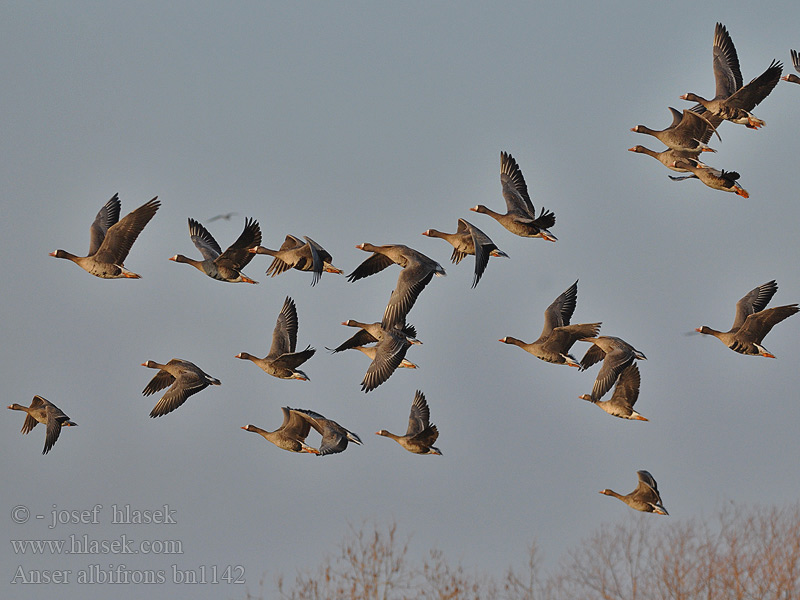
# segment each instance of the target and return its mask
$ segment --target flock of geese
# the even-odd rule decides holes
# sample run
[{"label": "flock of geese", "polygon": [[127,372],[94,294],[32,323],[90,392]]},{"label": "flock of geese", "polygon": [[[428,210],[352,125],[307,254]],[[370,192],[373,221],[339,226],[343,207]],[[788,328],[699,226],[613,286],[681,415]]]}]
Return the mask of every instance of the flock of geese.
[{"label": "flock of geese", "polygon": [[[724,120],[743,125],[751,129],[759,129],[766,124],[750,112],[769,95],[780,79],[800,84],[800,78],[793,74],[781,78],[783,64],[775,59],[763,73],[744,86],[737,53],[731,37],[723,24],[717,22],[713,42],[713,69],[715,80],[715,96],[710,100],[691,92],[679,97],[698,104],[682,111],[669,107],[673,120],[670,126],[662,130],[654,130],[639,124],[632,131],[653,136],[668,147],[660,153],[638,144],[628,150],[653,156],[671,170],[689,174],[685,176],[670,176],[672,180],[695,179],[714,189],[731,192],[746,198],[750,195],[738,184],[739,172],[715,169],[700,161],[699,157],[702,152],[716,152],[708,144],[714,135],[721,141],[718,128]],[[800,73],[800,59],[796,50],[791,50],[793,65]]]},{"label": "flock of geese", "polygon": [[[629,150],[652,155],[673,171],[687,172],[710,187],[749,196],[737,183],[738,173],[713,169],[698,159],[724,119],[756,129],[765,124],[751,112],[773,89],[781,77],[782,64],[774,60],[764,73],[743,86],[736,51],[724,25],[716,24],[713,49],[716,95],[711,101],[691,92],[680,97],[699,104],[682,112],[670,108],[675,118],[672,126],[657,132],[639,124],[633,131],[653,135],[669,147],[658,153],[639,145]],[[643,353],[618,337],[599,335],[601,322],[570,324],[577,302],[577,280],[545,309],[542,334],[531,344],[507,335],[498,341],[517,346],[544,361],[585,370],[601,362],[591,393],[580,396],[616,418],[648,421],[633,408],[639,396],[640,374],[636,361],[647,359]],[[401,269],[380,322],[367,323],[351,320],[341,323],[358,331],[330,352],[358,349],[371,359],[360,388],[367,393],[384,383],[399,368],[417,368],[405,356],[410,347],[418,343],[416,328],[405,320],[424,289],[434,277],[446,275],[442,264],[408,246],[361,244],[355,247],[371,254],[346,277],[351,283],[372,276],[395,264]],[[266,274],[274,277],[292,269],[311,272],[311,286],[316,285],[324,272],[342,274],[327,251],[313,239],[288,235],[277,251],[262,246],[261,231],[256,219],[247,218],[242,233],[225,251],[202,224],[189,217],[189,235],[203,260],[176,254],[170,260],[191,265],[212,279],[232,283],[258,283],[241,272],[258,253],[273,257]],[[70,260],[92,275],[108,279],[140,277],[123,266],[135,241],[161,205],[156,197],[120,219],[120,201],[116,194],[99,210],[91,226],[88,255],[81,257],[59,249],[50,256]],[[775,358],[761,343],[774,325],[799,311],[798,303],[766,309],[778,288],[774,279],[751,290],[737,303],[734,324],[727,333],[703,326],[696,331],[715,336],[737,353]],[[324,455],[343,452],[350,443],[363,444],[359,436],[315,411],[283,407],[283,424],[272,432],[250,424],[241,428],[258,434],[283,450]],[[469,210],[490,216],[514,235],[556,242],[551,230],[556,220],[554,213],[543,208],[536,214],[521,170],[511,154],[500,152],[500,179],[507,212],[500,213],[480,204]],[[249,360],[274,378],[308,380],[300,367],[317,352],[311,345],[297,351],[298,317],[294,301],[287,297],[278,315],[269,352],[263,359],[241,351],[235,358]],[[168,388],[149,414],[157,418],[176,410],[192,395],[221,382],[187,360],[174,358],[163,364],[150,360],[141,365],[158,371],[141,393],[147,396]],[[454,234],[429,229],[422,234],[443,239],[453,246],[451,261],[457,264],[468,255],[475,256],[472,288],[478,285],[491,257],[508,257],[482,230],[460,217]],[[405,435],[397,435],[382,429],[375,433],[394,440],[410,453],[439,455],[437,426],[430,422],[430,410],[423,392],[416,390]],[[21,432],[27,435],[39,422],[46,426],[44,455],[52,449],[63,427],[77,425],[53,403],[37,395],[27,407],[15,403],[7,408],[27,412]],[[606,488],[599,493],[616,497],[637,510],[667,515],[654,478],[648,471],[639,470],[636,490],[624,496]],[[580,361],[569,351],[578,340],[591,344]],[[312,428],[322,436],[318,449],[305,444]],[[792,49],[793,66],[800,72],[800,56]],[[782,79],[800,84],[800,78],[791,73]],[[234,212],[218,217],[230,220]],[[612,389],[611,399],[601,400]]]}]

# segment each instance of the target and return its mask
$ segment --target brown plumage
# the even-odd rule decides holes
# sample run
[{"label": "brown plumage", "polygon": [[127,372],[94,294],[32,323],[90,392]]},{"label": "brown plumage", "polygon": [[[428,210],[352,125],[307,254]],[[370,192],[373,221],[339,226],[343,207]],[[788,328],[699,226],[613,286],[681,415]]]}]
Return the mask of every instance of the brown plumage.
[{"label": "brown plumage", "polygon": [[[366,356],[372,361],[376,358],[377,354],[377,346],[356,346],[352,348],[361,352]],[[420,368],[416,364],[404,358],[403,358],[397,368],[410,368],[415,369]]]},{"label": "brown plumage", "polygon": [[692,151],[682,151],[670,149],[669,148],[661,152],[657,152],[641,145],[637,145],[627,150],[634,152],[651,156],[673,171],[682,172],[689,172],[689,170],[681,165],[676,165],[675,163],[682,160],[694,164],[699,162],[698,158],[700,154],[700,150]]},{"label": "brown plumage", "polygon": [[446,276],[445,270],[438,262],[419,252],[405,245],[393,244],[378,246],[368,243],[361,243],[355,248],[374,253],[359,265],[354,271],[347,276],[348,281],[353,282],[381,271],[392,264],[397,264],[402,268],[395,289],[392,293],[381,323],[384,329],[389,329],[398,324],[402,325],[421,292],[434,276]]},{"label": "brown plumage", "polygon": [[[352,320],[340,323],[345,326],[360,328],[359,331],[337,347],[331,350],[329,349],[332,353],[336,353],[368,344],[379,342],[383,335],[384,330],[381,326],[381,322],[370,323],[370,324]],[[414,326],[409,324],[403,324],[402,329],[403,333],[415,343],[419,344],[423,343],[416,339],[417,334]]]},{"label": "brown plumage", "polygon": [[380,339],[375,347],[376,353],[362,381],[361,389],[366,393],[373,390],[387,380],[401,364],[409,347],[413,344],[418,344],[419,340],[409,337],[403,325],[399,324],[389,329],[381,329]]},{"label": "brown plumage", "polygon": [[191,362],[173,358],[164,365],[151,360],[141,364],[143,367],[160,369],[144,389],[142,395],[148,396],[165,388],[169,388],[152,410],[150,414],[151,418],[160,417],[173,411],[179,407],[192,395],[197,393],[210,385],[222,385],[219,380],[210,376]]},{"label": "brown plumage", "polygon": [[265,273],[273,277],[293,268],[302,271],[309,271],[313,273],[311,283],[313,287],[319,280],[323,271],[331,273],[341,274],[344,272],[332,265],[332,257],[326,250],[309,237],[305,236],[303,241],[292,235],[287,235],[279,250],[272,250],[259,245],[248,250],[252,253],[269,255],[275,257]]},{"label": "brown plumage", "polygon": [[707,112],[709,120],[715,125],[724,120],[743,125],[749,128],[756,129],[766,125],[764,121],[755,117],[751,112],[774,88],[781,76],[783,65],[774,59],[766,71],[746,85],[742,85],[743,81],[736,51],[731,38],[723,24],[716,23],[713,47],[713,67],[716,85],[716,94],[713,99],[708,100],[693,93],[684,94],[679,98],[699,103]]},{"label": "brown plumage", "polygon": [[726,332],[718,331],[707,326],[703,326],[696,329],[699,333],[713,335],[735,352],[748,355],[758,355],[771,358],[776,357],[761,345],[762,340],[770,331],[774,325],[800,311],[798,303],[766,309],[767,305],[778,289],[777,283],[773,280],[755,288],[737,302],[734,322],[730,330]]},{"label": "brown plumage", "polygon": [[232,283],[243,282],[256,284],[257,282],[244,275],[241,271],[254,257],[253,253],[248,252],[249,248],[260,245],[261,241],[261,234],[260,227],[257,221],[253,219],[246,219],[243,231],[234,243],[223,252],[213,236],[198,222],[189,217],[188,221],[191,240],[203,256],[203,260],[192,259],[178,253],[169,259],[179,263],[190,264],[213,279]]},{"label": "brown plumage", "polygon": [[603,361],[602,365],[595,380],[591,396],[594,401],[600,400],[605,393],[612,388],[621,374],[635,359],[646,360],[645,355],[620,338],[611,336],[601,336],[594,338],[585,338],[580,340],[593,343],[580,362],[581,370],[585,370],[601,360]]},{"label": "brown plumage", "polygon": [[248,431],[257,433],[281,449],[293,452],[303,452],[319,454],[319,450],[305,444],[305,440],[309,433],[311,426],[309,421],[299,411],[283,406],[283,422],[280,428],[270,432],[251,424],[240,428]]},{"label": "brown plumage", "polygon": [[576,306],[577,298],[577,281],[553,301],[544,312],[544,325],[541,335],[535,342],[527,343],[514,337],[508,336],[498,340],[503,343],[515,345],[544,361],[553,363],[579,367],[579,363],[568,351],[577,340],[596,336],[602,323],[575,324],[570,326],[570,321]]},{"label": "brown plumage", "polygon": [[514,158],[506,152],[501,152],[501,179],[502,193],[506,203],[507,210],[505,214],[498,213],[482,205],[477,205],[469,210],[491,216],[510,232],[523,237],[542,238],[549,241],[557,241],[557,238],[548,230],[555,225],[556,219],[554,213],[542,208],[538,217],[529,195],[523,175]]},{"label": "brown plumage", "polygon": [[475,267],[472,287],[475,288],[480,280],[488,264],[490,256],[509,258],[506,253],[498,249],[492,240],[481,230],[465,220],[459,218],[456,233],[447,233],[432,229],[425,230],[422,235],[444,239],[454,247],[450,260],[457,265],[466,255],[475,255]]},{"label": "brown plumage", "polygon": [[56,442],[60,435],[62,427],[75,426],[77,425],[60,409],[51,402],[36,394],[33,398],[29,407],[14,403],[8,406],[9,409],[27,412],[21,431],[22,434],[28,434],[39,422],[46,426],[45,436],[45,442],[42,454],[47,454]]},{"label": "brown plumage", "polygon": [[668,107],[673,117],[673,121],[670,126],[662,130],[653,130],[643,125],[638,125],[632,128],[631,131],[650,135],[655,137],[671,149],[675,151],[693,153],[698,152],[715,152],[707,144],[713,133],[716,133],[715,127],[703,116],[693,110],[685,110],[681,113],[672,107]]},{"label": "brown plumage", "polygon": [[362,446],[362,442],[359,436],[345,428],[335,421],[326,418],[320,414],[310,410],[302,409],[293,409],[298,413],[308,422],[310,426],[318,432],[322,437],[318,453],[319,456],[323,456],[343,452],[347,447],[349,442]]},{"label": "brown plumage", "polygon": [[301,352],[296,351],[298,324],[297,310],[292,298],[287,296],[277,319],[273,334],[270,350],[266,357],[260,358],[244,352],[237,354],[236,358],[250,360],[268,374],[278,378],[308,380],[308,376],[298,367],[314,355],[316,350],[310,346]]},{"label": "brown plumage", "polygon": [[591,395],[585,394],[578,397],[591,402],[609,414],[620,418],[645,421],[649,420],[632,409],[639,396],[640,382],[640,373],[635,362],[624,369],[619,376],[611,399],[604,401],[595,400]]},{"label": "brown plumage", "polygon": [[160,207],[160,203],[156,197],[133,211],[119,221],[120,202],[116,193],[100,210],[90,228],[90,245],[88,255],[82,258],[60,249],[49,254],[53,256],[70,260],[94,276],[107,279],[126,278],[140,278],[140,275],[127,270],[123,264],[135,240]]},{"label": "brown plumage", "polygon": [[429,409],[424,394],[417,389],[412,405],[406,434],[401,436],[382,429],[375,434],[393,439],[408,451],[417,454],[423,454],[442,455],[441,451],[433,445],[438,437],[438,428],[429,422]]},{"label": "brown plumage", "polygon": [[[683,170],[689,172],[707,186],[713,189],[735,193],[745,198],[749,198],[749,193],[736,182],[740,177],[739,172],[719,170],[695,161],[682,159],[672,164],[675,170]],[[671,177],[677,180],[677,177]]]},{"label": "brown plumage", "polygon": [[664,507],[658,489],[656,481],[648,471],[640,469],[637,473],[639,481],[636,489],[629,494],[623,495],[609,489],[605,489],[599,492],[599,493],[617,498],[625,503],[632,508],[644,512],[649,512],[662,515],[669,515]]}]

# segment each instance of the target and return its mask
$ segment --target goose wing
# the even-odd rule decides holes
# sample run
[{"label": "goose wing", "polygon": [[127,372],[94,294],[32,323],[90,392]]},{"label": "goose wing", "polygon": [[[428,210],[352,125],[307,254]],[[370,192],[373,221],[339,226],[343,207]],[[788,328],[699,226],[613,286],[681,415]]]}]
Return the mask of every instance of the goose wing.
[{"label": "goose wing", "polygon": [[59,437],[61,432],[63,422],[68,421],[67,415],[53,404],[48,402],[46,409],[46,415],[47,419],[46,426],[45,444],[42,453],[47,454],[51,449]]},{"label": "goose wing", "polygon": [[383,316],[381,325],[385,328],[390,328],[398,324],[404,323],[407,315],[423,290],[432,279],[435,272],[420,264],[416,264],[403,269],[398,277],[396,288],[390,295],[390,299]]},{"label": "goose wing", "polygon": [[404,335],[396,330],[392,332],[385,332],[376,346],[376,355],[369,367],[362,382],[362,391],[369,392],[383,383],[392,375],[404,358],[410,344]]},{"label": "goose wing", "polygon": [[759,76],[750,81],[748,84],[740,88],[728,98],[726,104],[749,111],[753,110],[763,99],[770,94],[777,84],[781,77],[783,65],[780,61],[773,60],[768,68]]},{"label": "goose wing", "polygon": [[304,441],[310,432],[311,425],[309,421],[302,415],[300,411],[286,407],[282,407],[283,417],[283,422],[279,430],[283,432],[284,434],[300,441]]},{"label": "goose wing", "polygon": [[237,271],[241,270],[251,261],[255,254],[247,251],[250,248],[261,245],[261,231],[258,223],[254,218],[245,219],[245,225],[243,231],[234,243],[230,246],[216,259],[219,266],[231,268]]},{"label": "goose wing", "polygon": [[273,358],[295,351],[298,326],[298,318],[295,304],[292,298],[287,296],[277,319],[273,334],[269,356]]},{"label": "goose wing", "polygon": [[348,281],[353,282],[381,271],[395,262],[390,258],[380,253],[373,253],[373,255],[364,260],[354,271],[347,276]]},{"label": "goose wing", "polygon": [[175,381],[175,377],[167,371],[163,369],[160,369],[147,385],[144,389],[142,393],[144,396],[148,396],[172,385]]},{"label": "goose wing", "polygon": [[501,152],[501,177],[502,193],[505,200],[508,212],[515,212],[527,215],[531,220],[535,220],[535,210],[528,193],[526,182],[520,169],[514,158],[509,154],[505,152]]},{"label": "goose wing", "polygon": [[313,272],[311,285],[314,286],[320,280],[324,266],[324,259],[323,259],[320,251],[321,247],[308,237],[304,236],[309,253],[311,257],[311,271]]},{"label": "goose wing", "polygon": [[214,238],[206,228],[196,220],[189,218],[188,221],[191,240],[205,260],[215,260],[222,252],[220,247]]},{"label": "goose wing", "polygon": [[411,408],[406,436],[410,437],[415,436],[427,428],[429,424],[429,409],[423,392],[417,390]]},{"label": "goose wing", "polygon": [[[21,431],[22,434],[27,434],[38,424],[38,420],[30,414],[27,413]],[[50,402],[40,396],[36,395],[32,400],[29,408],[34,408],[39,409],[50,404]]]},{"label": "goose wing", "polygon": [[[493,241],[481,230],[463,219],[459,218],[458,232],[463,233],[469,233],[471,237],[474,248],[475,258],[475,268],[472,288],[476,287],[484,272],[488,264],[491,252],[497,248]],[[458,251],[454,249],[453,257],[458,259],[453,261],[458,263],[465,254],[461,252],[459,257],[455,257]],[[462,232],[462,223],[464,231]]]},{"label": "goose wing", "polygon": [[151,411],[150,416],[153,418],[165,415],[173,411],[182,405],[191,395],[195,394],[204,389],[209,385],[207,380],[196,373],[187,372],[182,374],[177,377],[172,385]]},{"label": "goose wing", "polygon": [[553,301],[544,312],[544,325],[540,339],[545,338],[551,333],[554,328],[569,325],[577,303],[577,281],[570,286],[570,287]]},{"label": "goose wing", "polygon": [[598,401],[615,384],[622,371],[626,368],[634,361],[634,357],[633,353],[621,348],[617,348],[607,353],[593,386],[592,397]]},{"label": "goose wing", "polygon": [[640,384],[640,373],[638,367],[635,362],[633,362],[621,372],[612,396],[609,402],[630,408],[634,406],[639,396]]},{"label": "goose wing", "polygon": [[104,239],[109,228],[118,222],[121,205],[116,193],[98,212],[95,219],[90,228],[90,243],[88,256],[94,255],[100,247]]},{"label": "goose wing", "polygon": [[737,302],[734,322],[731,330],[737,330],[743,325],[748,316],[761,311],[766,307],[774,295],[777,291],[778,287],[774,279],[764,284],[758,286],[749,292]]},{"label": "goose wing", "polygon": [[798,312],[798,304],[793,304],[764,310],[753,314],[747,317],[738,332],[740,338],[758,343],[770,332],[774,325],[794,314]]},{"label": "goose wing", "polygon": [[136,239],[146,225],[155,215],[160,206],[159,202],[156,197],[139,207],[108,228],[102,241],[94,256],[99,262],[118,265],[123,263]]},{"label": "goose wing", "polygon": [[737,52],[728,31],[722,23],[716,23],[713,47],[713,69],[716,87],[716,99],[722,99],[729,97],[741,87],[743,83]]}]

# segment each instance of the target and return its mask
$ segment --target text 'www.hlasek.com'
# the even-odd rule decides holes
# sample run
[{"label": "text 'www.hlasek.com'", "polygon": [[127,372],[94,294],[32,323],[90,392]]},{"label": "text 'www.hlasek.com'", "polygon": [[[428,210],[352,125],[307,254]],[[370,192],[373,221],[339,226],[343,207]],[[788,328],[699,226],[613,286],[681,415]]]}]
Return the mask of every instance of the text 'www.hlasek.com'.
[{"label": "text 'www.hlasek.com'", "polygon": [[[11,584],[204,584],[245,584],[245,569],[242,565],[219,564],[184,564],[184,545],[182,540],[169,536],[170,527],[178,524],[177,509],[165,504],[156,508],[137,508],[127,504],[95,505],[85,509],[61,508],[54,504],[48,511],[34,512],[25,505],[14,506],[11,510],[11,521],[18,526],[27,525],[28,532],[34,527],[37,534],[44,532],[62,535],[17,538],[10,540],[12,551],[20,561],[7,574]],[[136,536],[137,530],[152,532],[154,527],[168,534],[163,536]],[[74,566],[75,557],[87,557],[86,562],[78,567]],[[69,565],[52,565],[58,559],[71,561]],[[147,566],[143,568],[136,561],[147,560]],[[101,529],[103,533],[102,538],[93,532]]]}]

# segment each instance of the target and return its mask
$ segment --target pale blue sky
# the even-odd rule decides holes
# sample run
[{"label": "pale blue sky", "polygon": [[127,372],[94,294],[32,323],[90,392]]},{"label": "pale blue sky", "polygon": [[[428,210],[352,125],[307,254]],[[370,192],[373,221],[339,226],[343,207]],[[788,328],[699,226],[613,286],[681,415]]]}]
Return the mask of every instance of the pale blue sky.
[{"label": "pale blue sky", "polygon": [[[728,329],[736,301],[756,285],[777,279],[776,306],[800,301],[796,225],[800,220],[796,180],[800,86],[782,82],[755,112],[768,123],[758,132],[725,123],[710,165],[740,171],[749,201],[691,182],[672,183],[660,163],[625,150],[638,143],[660,150],[658,141],[629,131],[637,123],[661,129],[683,93],[712,94],[711,44],[718,19],[731,31],[746,82],[800,46],[800,7],[790,1],[758,7],[728,2],[606,6],[411,2],[377,8],[373,3],[50,3],[6,3],[0,25],[4,143],[0,149],[3,237],[2,348],[6,405],[42,395],[60,406],[80,427],[65,430],[50,455],[42,456],[42,427],[22,437],[22,413],[5,412],[0,527],[4,539],[53,539],[86,534],[95,539],[182,540],[182,556],[19,556],[4,542],[0,594],[5,598],[176,598],[243,598],[244,586],[172,586],[11,586],[14,569],[81,569],[125,563],[130,570],[243,565],[248,589],[322,560],[354,524],[395,521],[418,552],[437,546],[451,560],[497,573],[517,563],[534,540],[552,563],[603,523],[640,516],[597,490],[631,491],[642,467],[655,475],[671,520],[704,516],[728,501],[782,504],[798,500],[797,316],[776,327],[764,343],[779,359],[741,357],[710,338],[685,335],[701,324]],[[224,248],[238,236],[245,216],[259,220],[266,246],[276,247],[288,232],[317,239],[348,274],[368,255],[354,248],[359,242],[407,244],[442,262],[449,275],[428,285],[409,316],[424,344],[407,355],[422,368],[402,371],[367,396],[358,389],[369,362],[358,352],[325,353],[353,332],[338,323],[347,319],[378,321],[397,278],[397,267],[355,283],[327,273],[314,289],[304,272],[266,278],[267,259],[257,256],[245,271],[261,285],[224,285],[166,259],[176,253],[197,256],[188,236],[187,216],[205,223]],[[650,422],[619,421],[578,399],[597,375],[542,362],[496,340],[509,334],[532,342],[540,333],[545,306],[579,278],[576,322],[603,321],[602,334],[621,336],[646,353],[638,409]],[[118,191],[124,215],[157,194],[164,204],[125,260],[139,281],[103,281],[47,254],[57,248],[85,253],[89,226],[100,206]],[[238,427],[251,423],[273,430],[285,405],[315,410],[358,433],[366,444],[325,459],[286,453]],[[511,152],[522,168],[535,206],[555,211],[557,244],[515,237],[487,217],[467,211],[478,202],[500,210],[499,151]],[[275,380],[234,355],[242,351],[264,356],[278,312],[287,294],[296,299],[300,343],[319,349],[304,368],[311,382]],[[163,418],[147,417],[157,398],[140,396],[152,374],[140,362],[188,358],[222,381]],[[420,235],[429,227],[452,232],[461,216],[483,229],[512,259],[492,259],[477,289],[471,289],[473,258],[451,266],[449,245]],[[444,457],[419,457],[374,434],[380,428],[403,431],[416,388],[426,393]],[[100,524],[48,527],[40,521],[17,526],[8,516],[16,504],[48,516],[52,509],[88,509],[103,503]],[[111,524],[111,504],[177,509],[177,524],[138,528]],[[210,216],[233,211],[234,220],[208,223]]]}]

